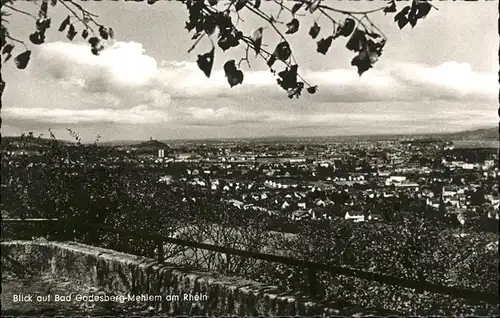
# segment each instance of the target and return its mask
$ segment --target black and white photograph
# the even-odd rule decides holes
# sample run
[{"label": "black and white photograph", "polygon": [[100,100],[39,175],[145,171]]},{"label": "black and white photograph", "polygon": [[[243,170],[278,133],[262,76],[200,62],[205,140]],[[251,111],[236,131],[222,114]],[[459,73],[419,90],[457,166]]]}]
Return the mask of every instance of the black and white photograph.
[{"label": "black and white photograph", "polygon": [[498,1],[377,0],[373,1],[305,0],[1,0],[1,113],[1,241],[1,317],[306,317],[499,316],[499,16]]}]

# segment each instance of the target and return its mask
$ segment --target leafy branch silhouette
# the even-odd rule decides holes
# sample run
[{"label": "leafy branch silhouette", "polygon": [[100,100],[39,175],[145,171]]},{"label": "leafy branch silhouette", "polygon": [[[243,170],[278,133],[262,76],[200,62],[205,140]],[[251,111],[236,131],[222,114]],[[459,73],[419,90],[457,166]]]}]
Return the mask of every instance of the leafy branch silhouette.
[{"label": "leafy branch silhouette", "polygon": [[[269,69],[277,78],[277,84],[286,91],[289,98],[299,98],[305,86],[308,93],[313,94],[317,92],[318,87],[306,81],[298,72],[298,64],[288,39],[304,27],[303,17],[310,16],[314,21],[309,30],[309,35],[317,44],[317,53],[326,55],[335,39],[347,38],[346,49],[355,53],[350,65],[356,67],[360,76],[371,68],[378,61],[387,42],[387,36],[370,20],[370,15],[379,12],[394,14],[394,20],[401,30],[408,25],[415,27],[418,21],[426,17],[434,6],[425,0],[412,0],[411,4],[398,11],[395,0],[389,0],[382,6],[368,11],[356,11],[340,10],[326,4],[325,0],[266,0],[278,9],[277,15],[273,15],[261,9],[262,0],[181,0],[190,15],[185,24],[185,29],[192,34],[193,45],[188,49],[188,53],[194,50],[203,38],[208,38],[213,48],[208,52],[197,55],[197,65],[207,77],[211,77],[217,45],[223,52],[242,45],[245,49],[245,55],[237,60],[233,58],[226,61],[223,68],[230,88],[244,82],[244,74],[240,67],[245,61],[247,68],[251,68],[249,55],[252,50],[257,58],[263,58]],[[1,17],[2,21],[0,35],[2,54],[5,63],[11,58],[16,44],[22,45],[25,49],[13,59],[17,69],[26,69],[31,57],[31,52],[25,42],[10,34],[7,27],[8,17],[14,14],[26,15],[35,20],[35,31],[28,37],[31,43],[37,45],[44,44],[46,31],[51,27],[51,19],[48,15],[49,2],[52,7],[59,3],[67,9],[68,15],[59,26],[58,30],[66,33],[66,37],[72,42],[80,32],[81,37],[89,42],[92,54],[97,55],[103,50],[106,40],[114,38],[114,30],[97,22],[97,15],[88,11],[75,1],[42,0],[36,15],[15,7],[15,0],[0,0],[2,5]],[[246,34],[238,28],[239,22],[243,20],[240,14],[245,11],[258,17],[263,21],[263,26],[257,28],[250,34]],[[271,51],[263,41],[269,29],[279,36],[279,41]],[[331,24],[331,29],[326,30],[319,22],[320,17],[325,17]],[[157,0],[126,0],[154,5]],[[0,79],[2,95],[6,83]],[[277,72],[281,64],[283,69]]]}]

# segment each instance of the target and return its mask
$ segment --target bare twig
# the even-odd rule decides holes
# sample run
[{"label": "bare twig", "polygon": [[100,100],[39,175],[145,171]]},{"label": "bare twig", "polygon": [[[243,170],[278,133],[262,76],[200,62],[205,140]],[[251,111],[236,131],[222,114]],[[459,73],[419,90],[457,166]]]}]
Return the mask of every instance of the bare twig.
[{"label": "bare twig", "polygon": [[320,4],[318,7],[328,11],[336,12],[338,13],[350,15],[364,15],[373,13],[381,11],[383,11],[387,6],[380,7],[375,9],[364,11],[349,11],[336,9],[327,5]]},{"label": "bare twig", "polygon": [[[266,50],[261,48],[259,53],[258,55],[262,57],[265,61],[266,60],[273,54]],[[248,45],[253,49],[255,49],[255,47],[252,39],[248,37],[244,37],[244,42]],[[298,77],[303,81],[305,85],[312,86],[312,85],[305,80],[300,74],[297,74]],[[287,67],[291,67],[292,65],[290,62],[282,61]],[[263,55],[266,54],[267,54],[267,56]]]},{"label": "bare twig", "polygon": [[100,24],[92,18],[91,17],[90,22],[94,23],[97,27],[104,27],[104,25]]},{"label": "bare twig", "polygon": [[[86,21],[78,16],[77,13],[66,4],[65,1],[61,1],[60,3],[68,9],[73,15],[75,17],[82,23],[84,24],[87,29],[90,29],[93,34],[95,34],[94,30],[88,25]],[[69,3],[71,3],[70,1]]]},{"label": "bare twig", "polygon": [[366,26],[363,22],[363,20],[364,20],[366,16],[361,16],[363,17],[359,18],[353,15],[347,14],[347,15],[357,21],[359,25],[361,25],[365,30],[366,31],[368,32],[368,28]]},{"label": "bare twig", "polygon": [[245,21],[241,18],[239,11],[235,11],[237,16],[236,26],[238,25],[240,21],[243,22]]},{"label": "bare twig", "polygon": [[[272,16],[270,17],[268,16],[263,12],[259,9],[255,9],[247,5],[245,6],[251,11],[255,13],[255,14],[263,19],[268,22],[275,31],[284,41],[288,42],[287,38],[284,35],[276,26],[274,23],[275,21]],[[297,62],[293,53],[292,51],[291,57],[294,63],[297,64]]]},{"label": "bare twig", "polygon": [[428,0],[429,6],[430,4],[432,8],[433,7],[435,10],[439,11],[439,9],[430,2]]},{"label": "bare twig", "polygon": [[3,8],[7,8],[11,10],[22,14],[27,15],[33,18],[33,19],[37,19],[37,17],[28,12],[18,9],[6,4],[5,5],[4,3]]},{"label": "bare twig", "polygon": [[252,68],[251,67],[249,60],[249,51],[250,47],[247,42],[247,45],[245,51],[245,57],[241,58],[239,62],[238,63],[238,68],[240,68],[241,63],[244,61],[246,61],[248,68]]},{"label": "bare twig", "polygon": [[[280,12],[279,12],[277,16],[278,19],[281,11],[285,10],[286,11],[290,12],[290,14],[292,14],[292,10],[285,5],[283,5],[283,0],[273,0],[273,2],[281,6]],[[301,14],[295,13],[294,16],[305,16],[305,14]]]},{"label": "bare twig", "polygon": [[332,22],[333,28],[332,34],[334,35],[335,33],[337,22],[328,14],[321,8],[318,8],[321,13],[325,16]]},{"label": "bare twig", "polygon": [[[82,13],[91,17],[93,17],[97,18],[99,16],[97,15],[92,13],[85,9],[80,5],[76,3],[71,0],[67,1],[65,2],[67,2],[78,8]],[[62,2],[64,2],[63,0]]]},{"label": "bare twig", "polygon": [[202,33],[201,36],[198,37],[195,42],[187,52],[189,53],[193,51],[191,50],[194,50],[197,45],[206,34],[207,33]]},{"label": "bare twig", "polygon": [[371,21],[367,15],[365,15],[365,19],[370,23],[371,27],[375,29],[381,36],[383,36],[384,39],[387,40],[387,38],[383,32]]},{"label": "bare twig", "polygon": [[[286,38],[282,32],[276,27],[275,23],[280,23],[274,19],[274,17],[267,16],[265,13],[260,10],[257,10],[247,3],[245,7],[255,14],[263,19],[268,22],[275,31],[283,40],[288,42]],[[247,44],[247,48],[251,48],[255,50],[254,40],[247,36],[244,36],[241,40]],[[258,55],[261,56],[265,61],[273,54],[263,48],[264,45],[262,45]],[[203,8],[206,12],[210,14],[215,14],[219,12],[212,8],[204,6]],[[296,74],[306,85],[311,86],[300,74]],[[291,67],[292,65],[289,61],[282,61],[287,67]],[[294,64],[298,64],[297,63],[292,51],[291,58]],[[249,61],[245,57],[240,60],[239,65],[246,60],[249,65]],[[236,1],[233,0],[228,6],[225,10],[228,10]],[[195,44],[196,45],[199,40],[198,38]],[[192,51],[193,47],[189,50]]]},{"label": "bare twig", "polygon": [[283,0],[279,0],[279,3],[278,0],[274,0],[273,2],[279,5],[280,9],[277,14],[276,19],[279,19],[280,16],[286,6],[284,5],[283,4]]},{"label": "bare twig", "polygon": [[22,44],[25,48],[26,49],[28,49],[27,45],[22,41],[17,39],[18,38],[15,38],[8,34],[6,34],[6,38],[7,38],[15,42]]}]

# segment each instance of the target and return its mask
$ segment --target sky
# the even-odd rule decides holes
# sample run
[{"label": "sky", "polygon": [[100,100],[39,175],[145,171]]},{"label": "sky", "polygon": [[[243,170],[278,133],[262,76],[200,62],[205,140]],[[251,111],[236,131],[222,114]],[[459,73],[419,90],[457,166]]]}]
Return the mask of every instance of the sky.
[{"label": "sky", "polygon": [[[262,59],[250,55],[251,68],[241,65],[244,76],[243,84],[230,89],[221,66],[229,59],[238,60],[245,55],[244,48],[236,48],[223,52],[217,47],[212,75],[208,79],[196,65],[197,55],[208,52],[212,46],[208,38],[203,39],[191,53],[187,52],[193,43],[191,36],[184,27],[188,14],[184,6],[174,1],[160,1],[152,6],[143,3],[102,1],[82,3],[87,10],[98,15],[99,22],[114,29],[115,39],[107,42],[100,56],[91,55],[89,46],[78,34],[72,42],[56,29],[69,12],[59,4],[48,9],[53,25],[47,32],[47,42],[39,46],[28,44],[33,53],[29,66],[23,71],[17,70],[12,62],[3,63],[2,72],[7,85],[2,102],[2,135],[16,135],[30,131],[47,136],[49,127],[60,139],[69,139],[66,127],[76,131],[84,141],[92,142],[99,134],[102,141],[118,140],[222,138],[277,136],[312,136],[449,132],[496,126],[498,122],[498,64],[497,1],[465,2],[433,2],[439,10],[434,10],[414,28],[399,29],[390,14],[376,13],[369,17],[389,39],[383,54],[373,68],[359,77],[356,68],[349,64],[354,55],[345,48],[346,40],[335,40],[327,54],[316,53],[316,40],[328,35],[331,24],[326,18],[317,16],[322,29],[318,39],[312,40],[308,33],[313,20],[310,16],[302,17],[299,32],[288,37],[299,67],[299,72],[310,84],[318,85],[319,91],[312,96],[305,91],[299,99],[289,100]],[[31,17],[14,13],[8,26],[11,35],[26,40],[35,27]],[[330,7],[362,11],[383,6],[383,1],[361,2],[324,0]],[[238,27],[248,34],[267,23],[255,15],[243,12]],[[279,38],[270,27],[263,30],[263,41],[272,51]],[[15,7],[36,14],[38,9],[34,3],[22,2]],[[261,9],[269,13],[278,12],[278,5],[265,1]],[[285,12],[279,19],[288,22],[292,17]],[[342,19],[342,15],[332,14],[335,19]]]}]

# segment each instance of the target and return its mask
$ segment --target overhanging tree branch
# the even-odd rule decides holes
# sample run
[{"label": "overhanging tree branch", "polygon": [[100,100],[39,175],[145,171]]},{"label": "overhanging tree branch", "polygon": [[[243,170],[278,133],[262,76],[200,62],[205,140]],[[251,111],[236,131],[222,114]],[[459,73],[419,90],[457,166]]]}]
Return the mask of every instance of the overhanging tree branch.
[{"label": "overhanging tree branch", "polygon": [[[232,60],[225,63],[226,76],[231,87],[243,83],[243,72],[238,69],[244,61],[250,69],[249,53],[250,49],[256,51],[256,56],[266,61],[269,68],[277,77],[277,84],[286,90],[289,98],[299,97],[303,88],[307,85],[307,91],[313,95],[316,91],[316,87],[308,83],[298,72],[298,62],[288,40],[302,26],[298,18],[310,16],[315,21],[309,33],[313,40],[322,32],[318,18],[325,16],[332,24],[332,33],[324,36],[317,41],[317,53],[326,54],[334,40],[344,37],[348,40],[345,48],[357,54],[351,61],[351,65],[357,67],[360,76],[377,62],[387,41],[387,36],[370,20],[370,15],[380,12],[395,13],[394,20],[402,30],[409,23],[413,28],[420,19],[424,18],[434,6],[425,0],[414,0],[398,12],[395,0],[388,0],[386,5],[362,11],[339,9],[323,0],[296,0],[292,1],[274,0],[267,2],[274,7],[278,5],[278,12],[275,17],[261,7],[262,0],[234,0],[226,1],[224,6],[219,6],[223,1],[211,0],[181,0],[190,15],[185,27],[189,31],[195,30],[194,42],[187,52],[193,51],[201,39],[208,35],[213,47],[217,46],[225,51],[243,44],[245,49],[244,56],[239,58],[237,64]],[[98,15],[89,11],[74,0],[50,2],[54,5],[60,2],[71,15],[58,27],[61,32],[66,31],[68,40],[72,40],[79,33],[74,26],[80,22],[86,28],[80,33],[85,40],[91,31],[93,36],[88,39],[93,54],[98,55],[104,48],[103,41],[113,37],[113,29],[105,27],[97,21]],[[15,7],[17,2],[2,0],[3,7],[15,13],[28,16],[36,20],[36,31],[30,35],[30,41],[37,45],[45,42],[45,30],[50,27],[50,18],[46,15],[49,1],[33,2],[39,8],[38,16]],[[30,52],[24,42],[8,34],[6,20],[2,19],[1,39],[2,43],[2,54],[11,54],[13,44],[6,51],[7,40],[22,44],[26,50],[15,59],[18,68],[24,69],[29,60]],[[264,26],[252,36],[241,31],[238,27],[240,22],[245,23],[240,14],[244,10],[266,22]],[[262,31],[268,27],[276,33],[280,39],[274,50],[267,50],[268,45],[262,41]],[[198,66],[210,77],[215,51],[198,56],[205,60],[199,60]],[[275,70],[275,61],[281,61],[286,68],[278,74]],[[285,12],[291,15],[290,23],[281,22]],[[158,1],[148,0],[147,4],[153,4]],[[96,25],[98,32],[94,30],[90,24]],[[286,29],[281,29],[278,25],[286,25]],[[332,14],[338,14],[342,17],[333,17]],[[71,18],[78,20],[72,24]],[[2,10],[2,18],[6,15]],[[21,55],[21,64],[18,58]]]}]

